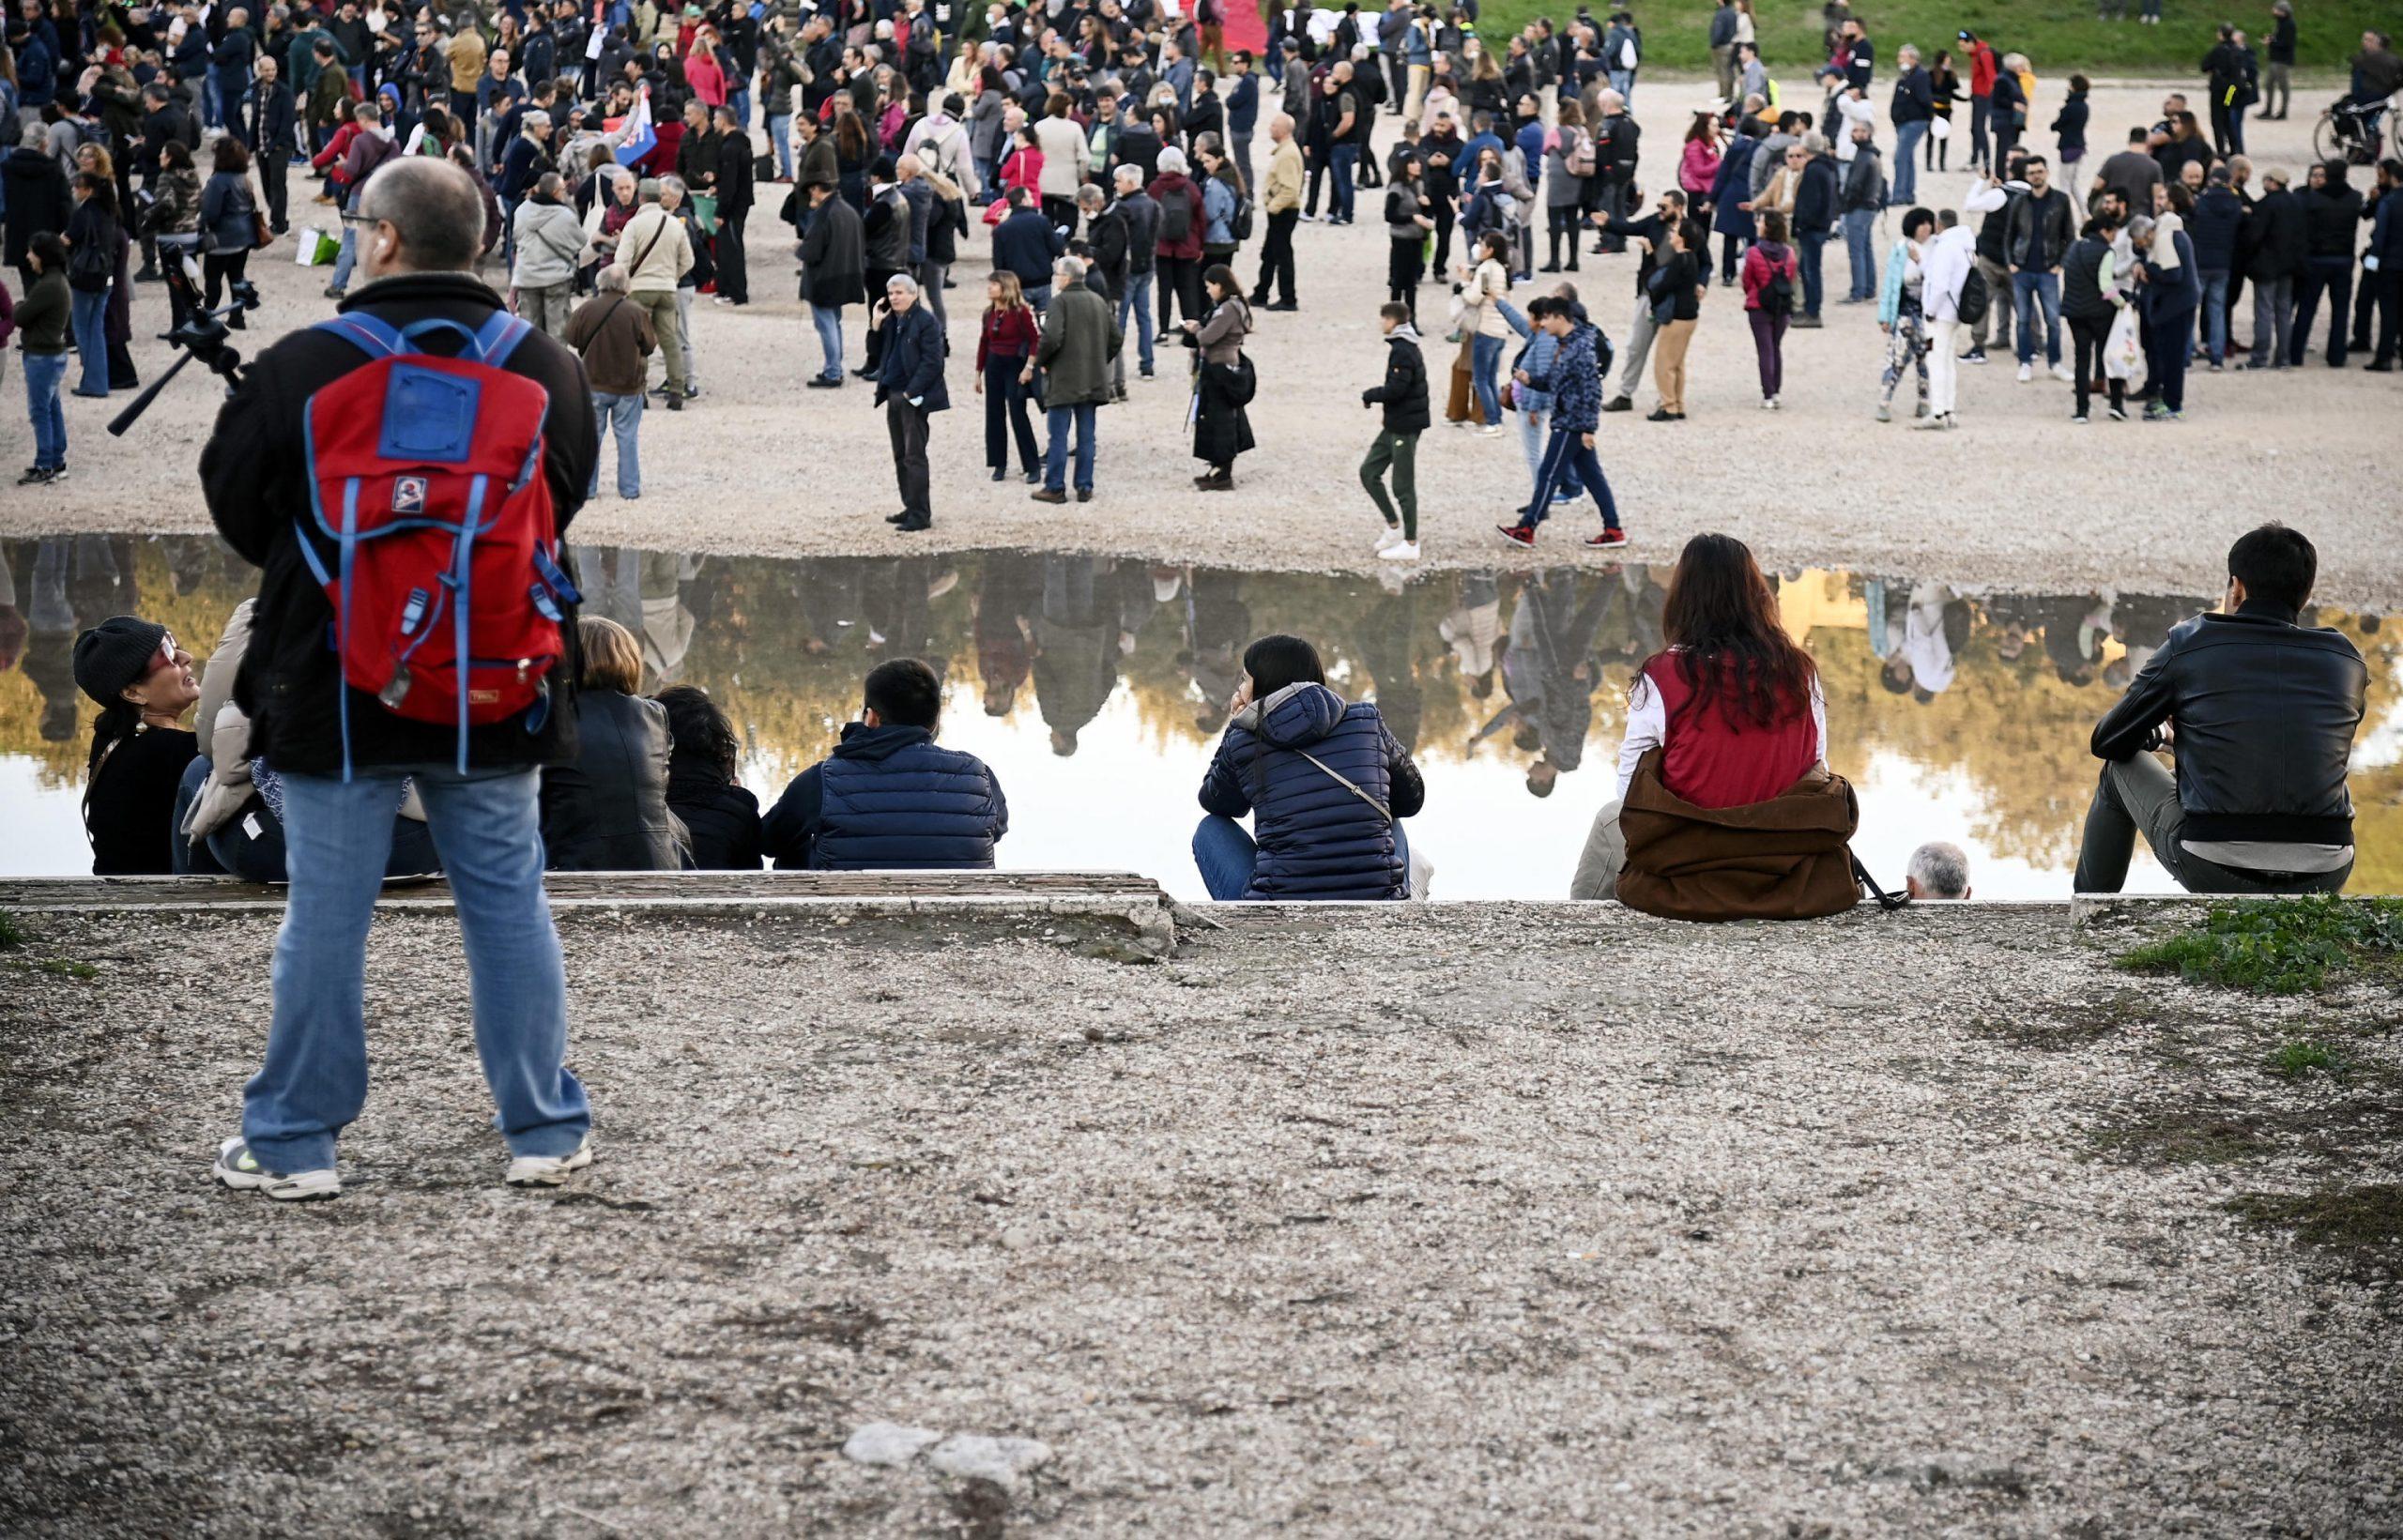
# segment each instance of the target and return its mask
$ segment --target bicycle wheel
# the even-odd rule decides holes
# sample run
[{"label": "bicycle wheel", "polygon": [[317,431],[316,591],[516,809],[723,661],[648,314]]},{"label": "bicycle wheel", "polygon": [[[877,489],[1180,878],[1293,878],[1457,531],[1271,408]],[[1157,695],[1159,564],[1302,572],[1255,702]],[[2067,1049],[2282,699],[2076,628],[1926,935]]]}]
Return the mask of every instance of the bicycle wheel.
[{"label": "bicycle wheel", "polygon": [[2345,159],[2346,145],[2336,131],[2332,113],[2323,112],[2314,125],[2312,142],[2315,161],[2324,162],[2331,160]]}]

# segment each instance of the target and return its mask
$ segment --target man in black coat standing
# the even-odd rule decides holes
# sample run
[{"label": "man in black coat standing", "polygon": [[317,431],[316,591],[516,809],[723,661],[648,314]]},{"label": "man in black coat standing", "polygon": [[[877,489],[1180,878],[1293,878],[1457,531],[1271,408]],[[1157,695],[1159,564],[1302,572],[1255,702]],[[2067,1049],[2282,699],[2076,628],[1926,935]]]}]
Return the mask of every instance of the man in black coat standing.
[{"label": "man in black coat standing", "polygon": [[261,185],[271,232],[280,236],[287,232],[286,177],[290,160],[296,146],[296,105],[291,87],[280,79],[281,64],[273,53],[260,54],[246,112],[253,164]]},{"label": "man in black coat standing", "polygon": [[810,389],[839,389],[845,381],[841,316],[844,307],[866,302],[864,225],[858,214],[832,184],[811,183],[804,189],[812,213],[799,252],[803,268],[802,297],[809,302],[823,358],[822,370],[805,382]]},{"label": "man in black coat standing", "polygon": [[2237,364],[2239,369],[2255,371],[2288,368],[2296,282],[2303,269],[2306,241],[2303,211],[2282,169],[2264,173],[2265,193],[2246,215],[2240,235],[2240,255],[2253,297],[2253,343],[2249,358]]},{"label": "man in black coat standing", "polygon": [[927,450],[931,415],[949,406],[943,374],[944,339],[941,328],[923,302],[918,283],[907,274],[895,273],[887,280],[883,303],[882,336],[874,403],[886,408],[890,439],[903,508],[886,520],[905,533],[931,528],[930,483]]},{"label": "man in black coat standing", "polygon": [[719,138],[715,190],[719,225],[713,248],[717,267],[717,303],[738,307],[748,303],[747,272],[743,245],[745,221],[755,201],[755,166],[750,137],[742,128],[731,106],[714,109]]},{"label": "man in black coat standing", "polygon": [[[368,1086],[361,961],[405,779],[422,800],[459,915],[473,987],[475,1036],[496,1101],[513,1185],[557,1185],[592,1160],[586,1092],[566,1067],[567,1003],[561,956],[543,890],[539,785],[543,766],[572,763],[577,753],[573,591],[529,572],[563,621],[563,649],[531,706],[469,728],[405,718],[347,679],[343,659],[326,644],[337,615],[317,574],[344,559],[314,509],[309,402],[318,391],[377,361],[365,342],[314,327],[288,334],[252,362],[221,412],[198,469],[216,528],[244,559],[262,569],[252,633],[233,696],[253,721],[251,749],[280,772],[290,890],[273,964],[273,1012],[263,1067],[245,1088],[242,1134],[221,1146],[212,1174],[224,1185],[283,1200],[337,1197],[336,1137],[361,1112]],[[362,191],[354,214],[363,279],[340,310],[398,329],[435,320],[480,329],[502,313],[501,297],[472,275],[483,234],[482,193],[463,169],[428,157],[391,161]],[[537,330],[522,336],[498,367],[546,393],[539,424],[486,401],[466,433],[538,436],[555,526],[563,533],[585,499],[598,452],[591,395],[576,356]],[[426,478],[397,478],[391,496],[428,498]],[[426,346],[446,353],[461,346],[448,332],[429,332]],[[445,492],[425,511],[451,511]]]}]

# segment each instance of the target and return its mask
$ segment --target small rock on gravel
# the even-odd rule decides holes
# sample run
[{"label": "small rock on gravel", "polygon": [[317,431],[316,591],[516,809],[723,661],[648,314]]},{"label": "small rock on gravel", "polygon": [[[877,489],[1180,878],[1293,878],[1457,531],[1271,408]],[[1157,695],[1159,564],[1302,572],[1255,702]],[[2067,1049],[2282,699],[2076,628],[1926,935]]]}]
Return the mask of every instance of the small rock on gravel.
[{"label": "small rock on gravel", "polygon": [[896,1467],[907,1465],[930,1444],[935,1444],[943,1439],[940,1432],[886,1422],[865,1424],[854,1431],[841,1451],[848,1459],[862,1464]]}]

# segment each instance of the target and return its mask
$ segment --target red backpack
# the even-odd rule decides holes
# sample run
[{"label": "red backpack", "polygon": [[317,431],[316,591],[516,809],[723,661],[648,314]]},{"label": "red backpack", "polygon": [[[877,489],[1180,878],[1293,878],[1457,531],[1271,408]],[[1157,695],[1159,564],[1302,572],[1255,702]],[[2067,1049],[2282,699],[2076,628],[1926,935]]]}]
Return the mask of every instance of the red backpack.
[{"label": "red backpack", "polygon": [[[551,491],[543,471],[547,390],[502,366],[531,328],[504,311],[477,328],[439,317],[400,328],[363,312],[339,316],[317,326],[361,348],[374,360],[314,392],[303,408],[314,523],[338,552],[329,572],[308,530],[296,529],[302,554],[335,612],[330,639],[348,686],[376,696],[385,709],[407,720],[458,726],[458,769],[467,770],[467,730],[529,711],[529,732],[548,716],[550,672],[562,657],[564,609],[581,598],[562,571]],[[467,341],[456,358],[423,353],[416,339],[434,331],[452,331]],[[345,780],[350,776],[349,690],[340,699]]]}]

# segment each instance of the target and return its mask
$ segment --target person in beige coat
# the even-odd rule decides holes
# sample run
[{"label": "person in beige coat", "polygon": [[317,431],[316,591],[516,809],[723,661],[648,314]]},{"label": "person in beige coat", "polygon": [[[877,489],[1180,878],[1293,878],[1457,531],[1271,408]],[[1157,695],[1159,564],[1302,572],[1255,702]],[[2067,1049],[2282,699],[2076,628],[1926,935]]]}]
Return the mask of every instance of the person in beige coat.
[{"label": "person in beige coat", "polygon": [[[1249,297],[1253,307],[1277,311],[1296,311],[1293,233],[1299,220],[1305,179],[1304,158],[1294,135],[1294,119],[1281,112],[1271,120],[1272,157],[1263,186],[1261,207],[1266,218],[1266,231],[1260,255],[1259,276]],[[1272,282],[1278,292],[1275,303],[1269,302]]]},{"label": "person in beige coat", "polygon": [[625,272],[630,299],[649,316],[667,372],[666,405],[670,412],[682,410],[686,384],[677,292],[680,282],[695,267],[695,255],[683,222],[660,205],[661,189],[657,179],[644,178],[639,187],[640,209],[620,232],[614,267]]},{"label": "person in beige coat", "polygon": [[1066,94],[1055,92],[1048,101],[1045,116],[1033,126],[1034,142],[1043,158],[1038,185],[1042,213],[1054,227],[1075,228],[1076,222],[1076,194],[1092,164],[1092,147],[1085,132],[1069,114],[1070,101]]}]

